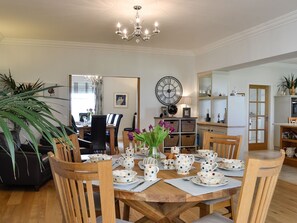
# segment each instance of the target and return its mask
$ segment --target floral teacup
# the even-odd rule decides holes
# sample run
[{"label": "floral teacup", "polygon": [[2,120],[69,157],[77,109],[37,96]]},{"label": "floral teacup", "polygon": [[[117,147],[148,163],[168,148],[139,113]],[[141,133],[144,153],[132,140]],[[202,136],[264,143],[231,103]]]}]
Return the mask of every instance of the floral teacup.
[{"label": "floral teacup", "polygon": [[201,163],[201,172],[211,172],[215,170],[216,168],[217,170],[218,165],[217,163],[212,161],[211,159],[210,161],[206,161]]}]

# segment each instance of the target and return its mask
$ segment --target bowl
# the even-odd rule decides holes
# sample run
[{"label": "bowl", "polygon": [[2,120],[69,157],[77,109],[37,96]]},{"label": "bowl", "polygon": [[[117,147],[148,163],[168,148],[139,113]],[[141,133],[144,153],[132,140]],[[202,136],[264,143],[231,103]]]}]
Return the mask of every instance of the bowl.
[{"label": "bowl", "polygon": [[197,150],[198,155],[203,158],[205,158],[208,154],[212,154],[215,152],[213,150],[209,150],[205,149],[206,150],[202,149],[199,149],[201,150]]},{"label": "bowl", "polygon": [[127,183],[132,182],[137,174],[137,172],[132,170],[115,170],[112,172],[113,176],[113,182],[118,183]]},{"label": "bowl", "polygon": [[219,172],[215,172],[211,171],[213,172],[198,172],[197,175],[200,180],[203,184],[212,185],[221,184],[219,183],[223,182],[224,178],[224,174],[223,174]]},{"label": "bowl", "polygon": [[88,156],[91,163],[92,162],[96,162],[104,160],[111,160],[112,158],[113,157],[106,154],[93,154]]},{"label": "bowl", "polygon": [[222,163],[223,167],[227,168],[228,169],[243,169],[244,167],[244,161],[237,159],[222,159]]}]

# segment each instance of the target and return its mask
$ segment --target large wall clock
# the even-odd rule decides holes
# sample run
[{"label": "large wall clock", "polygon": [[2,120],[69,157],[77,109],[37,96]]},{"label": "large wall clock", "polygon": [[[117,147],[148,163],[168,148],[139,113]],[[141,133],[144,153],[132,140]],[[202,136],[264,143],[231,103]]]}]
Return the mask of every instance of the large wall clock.
[{"label": "large wall clock", "polygon": [[183,90],[182,86],[179,80],[174,77],[170,76],[164,76],[166,77],[162,77],[157,83],[155,89],[155,93],[157,98],[163,105],[176,104],[179,102],[182,97],[183,91]]}]

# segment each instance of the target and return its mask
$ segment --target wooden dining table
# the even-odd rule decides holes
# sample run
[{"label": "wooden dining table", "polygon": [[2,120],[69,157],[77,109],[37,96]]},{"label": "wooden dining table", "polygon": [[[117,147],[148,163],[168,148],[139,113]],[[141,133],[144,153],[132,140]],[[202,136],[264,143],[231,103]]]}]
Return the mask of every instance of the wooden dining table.
[{"label": "wooden dining table", "polygon": [[[240,187],[225,189],[197,196],[193,196],[161,180],[160,181],[141,192],[134,192],[115,189],[115,197],[124,203],[125,205],[123,216],[123,220],[129,220],[129,210],[128,206],[134,209],[144,215],[141,219],[137,220],[136,223],[145,222],[181,222],[179,223],[185,222],[179,218],[180,214],[199,203],[199,202],[235,195]],[[196,175],[200,168],[200,164],[194,161],[195,168],[191,170],[189,175],[178,175],[176,170],[160,170],[157,178],[168,179],[178,178]],[[137,171],[139,176],[143,176],[143,170],[141,170],[137,164],[139,160],[135,160],[135,166],[133,170]],[[118,167],[120,170],[122,167]]]},{"label": "wooden dining table", "polygon": [[[109,131],[110,137],[110,142],[109,140],[110,148],[111,155],[115,155],[116,154],[115,145],[115,130],[116,126],[114,125],[106,125],[106,130]],[[79,138],[83,139],[86,132],[90,132],[91,131],[91,127],[90,125],[80,126],[79,125],[77,126],[79,133]]]}]

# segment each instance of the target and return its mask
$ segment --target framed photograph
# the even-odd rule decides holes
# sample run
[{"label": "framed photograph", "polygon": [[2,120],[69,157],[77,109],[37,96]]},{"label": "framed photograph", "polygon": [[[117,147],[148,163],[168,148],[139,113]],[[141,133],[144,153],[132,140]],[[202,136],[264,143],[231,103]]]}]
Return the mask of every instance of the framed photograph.
[{"label": "framed photograph", "polygon": [[114,96],[114,107],[125,108],[129,107],[128,106],[128,94],[126,93],[115,93]]},{"label": "framed photograph", "polygon": [[183,117],[191,117],[191,108],[183,108]]},{"label": "framed photograph", "polygon": [[168,117],[168,107],[166,106],[162,106],[161,109],[161,116],[164,117]]}]

